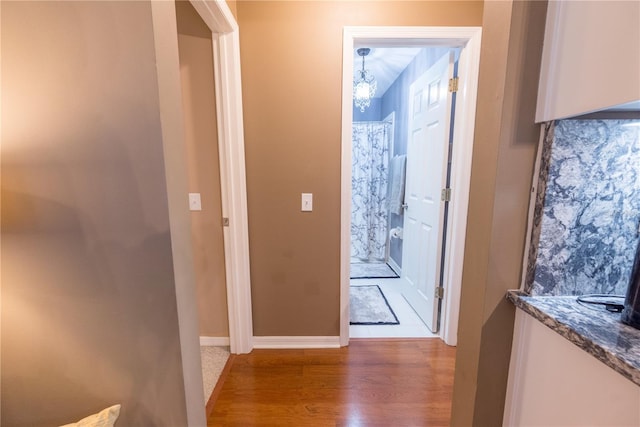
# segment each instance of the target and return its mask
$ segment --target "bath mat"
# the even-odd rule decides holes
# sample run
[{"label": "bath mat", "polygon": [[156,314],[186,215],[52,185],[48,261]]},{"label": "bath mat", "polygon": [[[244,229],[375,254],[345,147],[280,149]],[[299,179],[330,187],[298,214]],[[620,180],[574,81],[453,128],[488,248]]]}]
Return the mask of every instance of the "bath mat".
[{"label": "bath mat", "polygon": [[399,321],[391,308],[382,291],[377,285],[366,285],[364,286],[350,286],[350,324],[355,325],[398,325]]},{"label": "bath mat", "polygon": [[388,264],[384,263],[350,263],[350,278],[354,279],[367,278],[397,278],[399,277],[391,268]]}]

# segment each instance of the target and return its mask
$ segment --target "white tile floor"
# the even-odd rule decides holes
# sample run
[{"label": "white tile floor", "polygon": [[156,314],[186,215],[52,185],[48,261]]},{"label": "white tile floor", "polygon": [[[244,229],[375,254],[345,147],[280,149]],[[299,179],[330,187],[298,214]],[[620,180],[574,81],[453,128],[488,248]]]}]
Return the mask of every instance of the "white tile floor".
[{"label": "white tile floor", "polygon": [[418,338],[437,337],[424,324],[404,298],[400,292],[399,278],[393,279],[351,279],[350,283],[355,286],[360,285],[377,285],[380,287],[397,317],[400,323],[399,325],[350,325],[350,338]]}]

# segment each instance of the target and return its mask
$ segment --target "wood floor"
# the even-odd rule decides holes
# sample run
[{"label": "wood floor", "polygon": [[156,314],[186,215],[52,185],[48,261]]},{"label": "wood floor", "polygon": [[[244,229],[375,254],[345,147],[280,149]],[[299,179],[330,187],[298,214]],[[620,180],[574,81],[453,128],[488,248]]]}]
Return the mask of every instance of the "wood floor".
[{"label": "wood floor", "polygon": [[250,354],[236,356],[213,404],[213,410],[208,420],[208,426],[443,426],[449,426],[455,355],[455,348],[446,346],[439,338],[421,339],[352,339],[349,346],[339,349],[277,350],[255,350]]}]

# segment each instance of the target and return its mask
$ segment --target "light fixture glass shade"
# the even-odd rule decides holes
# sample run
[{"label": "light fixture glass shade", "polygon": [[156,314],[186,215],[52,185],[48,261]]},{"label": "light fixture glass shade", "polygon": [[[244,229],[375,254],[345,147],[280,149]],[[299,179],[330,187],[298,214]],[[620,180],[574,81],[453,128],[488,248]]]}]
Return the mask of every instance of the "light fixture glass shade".
[{"label": "light fixture glass shade", "polygon": [[364,112],[366,108],[370,106],[370,100],[374,97],[377,87],[377,83],[372,73],[368,70],[359,70],[353,84],[353,97],[355,106],[360,109],[361,112]]}]

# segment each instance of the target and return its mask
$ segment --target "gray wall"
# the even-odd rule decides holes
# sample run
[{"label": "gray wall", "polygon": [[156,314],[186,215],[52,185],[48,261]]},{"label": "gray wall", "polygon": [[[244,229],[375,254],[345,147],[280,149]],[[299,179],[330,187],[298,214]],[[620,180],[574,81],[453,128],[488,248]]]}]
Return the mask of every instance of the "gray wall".
[{"label": "gray wall", "polygon": [[2,7],[2,267],[2,424],[7,426],[56,425],[71,422],[109,405],[122,403],[120,425],[187,425],[180,349],[159,109],[151,10],[149,2],[3,2]]},{"label": "gray wall", "polygon": [[362,113],[359,108],[357,108],[353,104],[353,122],[364,121],[380,121],[385,117],[381,117],[382,98],[373,98],[369,107],[365,109]]}]

